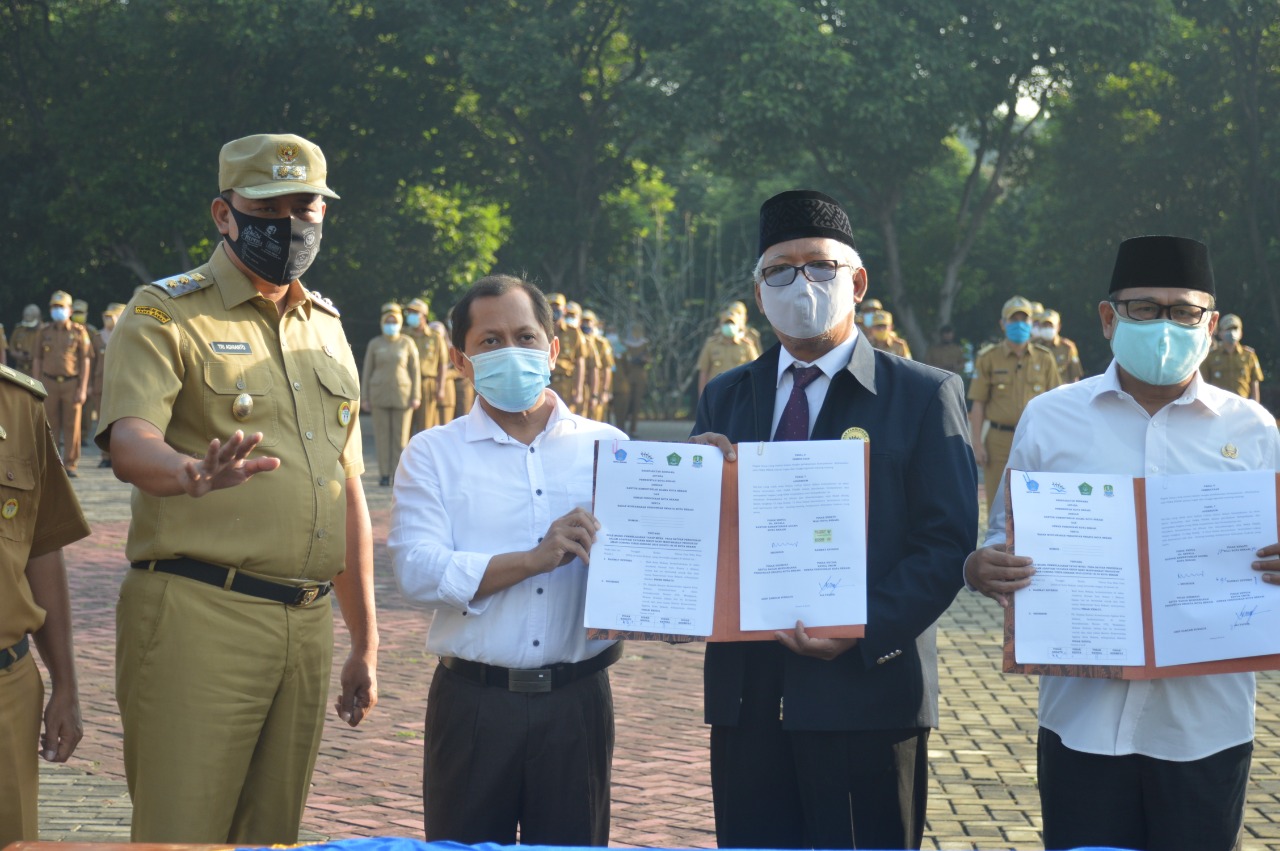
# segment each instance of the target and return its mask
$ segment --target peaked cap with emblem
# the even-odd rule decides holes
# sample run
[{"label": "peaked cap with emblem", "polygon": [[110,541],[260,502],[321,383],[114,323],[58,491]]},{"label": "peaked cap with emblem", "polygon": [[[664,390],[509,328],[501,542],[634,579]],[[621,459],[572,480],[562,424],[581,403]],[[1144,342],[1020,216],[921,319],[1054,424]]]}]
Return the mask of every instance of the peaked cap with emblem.
[{"label": "peaked cap with emblem", "polygon": [[1163,235],[1133,237],[1123,241],[1119,247],[1108,292],[1113,293],[1128,288],[1141,287],[1200,290],[1214,296],[1215,284],[1208,246],[1194,239]]},{"label": "peaked cap with emblem", "polygon": [[762,256],[769,247],[789,240],[814,237],[829,238],[856,248],[849,219],[842,207],[831,197],[814,190],[790,190],[776,195],[764,202],[760,210],[758,256]]},{"label": "peaked cap with emblem", "polygon": [[60,290],[54,292],[50,298],[49,306],[64,306],[70,308],[72,305],[72,298],[69,293]]},{"label": "peaked cap with emblem", "polygon": [[219,191],[232,190],[247,198],[260,199],[295,193],[314,193],[336,199],[340,197],[327,186],[327,163],[319,146],[299,136],[291,134],[259,134],[238,139],[224,145],[219,156]]}]

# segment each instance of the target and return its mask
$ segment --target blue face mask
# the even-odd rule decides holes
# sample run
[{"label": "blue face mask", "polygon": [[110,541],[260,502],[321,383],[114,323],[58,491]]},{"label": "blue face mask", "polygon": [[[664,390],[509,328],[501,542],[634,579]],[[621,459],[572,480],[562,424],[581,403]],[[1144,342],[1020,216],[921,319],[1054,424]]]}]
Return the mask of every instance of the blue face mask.
[{"label": "blue face mask", "polygon": [[1191,376],[1207,356],[1211,342],[1207,332],[1208,322],[1195,326],[1186,326],[1167,320],[1140,322],[1117,316],[1117,324],[1112,336],[1111,347],[1119,366],[1135,378],[1150,385],[1166,386],[1179,384]]},{"label": "blue face mask", "polygon": [[395,337],[399,332],[401,326],[396,323],[391,322],[382,324],[382,330],[383,334],[389,337]]},{"label": "blue face mask", "polygon": [[50,316],[52,321],[57,322],[65,321],[69,316],[69,312],[67,308],[59,306],[50,308]]},{"label": "blue face mask", "polygon": [[421,317],[418,313],[410,311],[405,315],[405,323],[412,328],[416,328],[420,326],[421,322]]},{"label": "blue face mask", "polygon": [[1014,322],[1008,322],[1005,326],[1005,335],[1008,340],[1015,344],[1020,344],[1025,343],[1030,339],[1031,333],[1031,323],[1024,321],[1018,321]]},{"label": "blue face mask", "polygon": [[549,349],[507,347],[467,357],[474,369],[473,382],[476,392],[495,408],[503,411],[515,413],[529,410],[537,404],[543,391],[550,383]]}]

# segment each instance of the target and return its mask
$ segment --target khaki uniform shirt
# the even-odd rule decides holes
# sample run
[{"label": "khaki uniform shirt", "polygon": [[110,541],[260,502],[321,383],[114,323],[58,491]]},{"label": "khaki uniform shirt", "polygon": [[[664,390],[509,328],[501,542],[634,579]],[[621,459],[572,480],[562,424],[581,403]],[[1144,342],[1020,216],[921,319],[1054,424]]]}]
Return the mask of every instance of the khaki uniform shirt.
[{"label": "khaki uniform shirt", "polygon": [[975,361],[975,374],[968,391],[968,398],[972,401],[985,402],[985,418],[996,425],[1016,426],[1022,412],[1032,397],[1058,386],[1061,382],[1053,354],[1041,345],[1033,343],[1029,344],[1026,353],[1019,359],[1008,343],[1002,342],[981,351]]},{"label": "khaki uniform shirt", "polygon": [[744,337],[730,339],[717,332],[707,338],[699,356],[697,368],[700,375],[705,372],[708,380],[733,368],[754,361],[760,354],[754,344]]},{"label": "khaki uniform shirt", "polygon": [[1075,343],[1067,338],[1059,337],[1052,344],[1044,344],[1054,355],[1062,383],[1072,383],[1079,380],[1083,377],[1083,370]]},{"label": "khaki uniform shirt", "polygon": [[12,369],[0,365],[0,648],[8,648],[44,625],[45,613],[34,601],[25,573],[28,559],[54,551],[87,536],[91,533],[53,443],[42,402],[46,392],[38,382]]},{"label": "khaki uniform shirt", "polygon": [[1246,398],[1252,398],[1252,382],[1264,380],[1256,350],[1237,342],[1232,352],[1227,352],[1223,345],[1214,345],[1201,367],[1202,376],[1210,383]]},{"label": "khaki uniform shirt", "polygon": [[419,358],[421,377],[424,380],[439,378],[442,365],[448,366],[448,342],[443,336],[425,326],[421,329],[410,329],[406,335],[415,343]]},{"label": "khaki uniform shirt", "polygon": [[79,375],[84,359],[92,357],[91,341],[88,330],[82,325],[71,321],[68,328],[51,322],[43,325],[36,334],[36,351],[40,353],[42,375],[32,377],[42,380],[46,377],[70,377]]},{"label": "khaki uniform shirt", "polygon": [[22,372],[30,374],[35,348],[35,339],[39,326],[33,327],[19,325],[14,330],[9,340],[8,353],[9,365]]},{"label": "khaki uniform shirt", "polygon": [[940,343],[929,348],[926,363],[933,366],[963,375],[965,362],[965,354],[963,346],[957,343],[944,344]]},{"label": "khaki uniform shirt", "polygon": [[370,341],[366,349],[362,378],[363,398],[367,406],[406,409],[421,399],[421,377],[417,344],[402,332],[393,338],[382,335]]},{"label": "khaki uniform shirt", "polygon": [[[555,333],[560,341],[560,349],[555,366],[555,372],[564,378],[576,378],[577,361],[579,357],[585,358],[589,361],[592,356],[587,347],[585,337],[579,329],[567,325],[556,329]],[[589,391],[590,387],[584,383],[584,393]],[[587,364],[588,370],[591,364]]]},{"label": "khaki uniform shirt", "polygon": [[[202,457],[213,437],[224,441],[238,429],[265,434],[254,454],[281,458],[280,469],[257,475],[244,484],[193,499],[186,496],[152,497],[134,488],[126,555],[131,562],[172,558],[181,555],[278,579],[327,582],[344,569],[346,518],[345,480],[363,473],[357,368],[334,306],[297,284],[289,294],[290,304],[284,315],[236,268],[220,243],[206,266],[144,288],[130,302],[116,326],[108,351],[97,444],[108,449],[111,424],[124,417],[138,417],[155,425],[176,451]],[[253,403],[246,416],[243,402]]]},{"label": "khaki uniform shirt", "polygon": [[105,364],[105,352],[108,336],[102,330],[90,329],[91,347],[91,376],[89,390],[90,396],[100,396],[102,391],[103,372]]}]

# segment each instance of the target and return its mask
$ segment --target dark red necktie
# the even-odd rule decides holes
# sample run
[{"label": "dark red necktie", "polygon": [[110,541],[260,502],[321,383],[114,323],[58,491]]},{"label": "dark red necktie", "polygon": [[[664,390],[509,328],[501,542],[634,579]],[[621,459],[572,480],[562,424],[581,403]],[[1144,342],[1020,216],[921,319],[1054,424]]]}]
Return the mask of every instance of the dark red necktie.
[{"label": "dark red necktie", "polygon": [[793,375],[793,384],[790,396],[784,408],[773,439],[777,441],[790,440],[807,440],[809,433],[809,407],[805,388],[823,373],[818,366],[798,367],[794,363],[789,367]]}]

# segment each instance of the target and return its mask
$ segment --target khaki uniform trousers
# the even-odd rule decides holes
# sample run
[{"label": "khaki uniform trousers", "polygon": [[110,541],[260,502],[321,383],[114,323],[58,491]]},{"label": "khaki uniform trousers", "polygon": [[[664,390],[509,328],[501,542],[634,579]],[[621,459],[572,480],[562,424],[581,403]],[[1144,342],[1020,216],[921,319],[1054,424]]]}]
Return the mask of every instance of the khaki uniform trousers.
[{"label": "khaki uniform trousers", "polygon": [[48,392],[44,403],[55,443],[59,447],[65,467],[71,470],[76,469],[81,455],[80,437],[81,433],[81,410],[83,406],[75,402],[80,383],[79,377],[66,379],[60,382],[46,378],[42,379]]},{"label": "khaki uniform trousers", "polygon": [[37,798],[39,778],[37,760],[44,694],[43,685],[33,654],[29,652],[24,658],[0,672],[0,849],[17,840],[38,840]]},{"label": "khaki uniform trousers", "polygon": [[461,384],[470,384],[464,379],[446,379],[443,398],[438,404],[438,410],[437,417],[440,424],[447,424],[458,416],[458,398],[457,387]]},{"label": "khaki uniform trousers", "polygon": [[423,378],[421,382],[421,401],[420,407],[412,411],[411,433],[414,434],[433,427],[439,424],[439,410],[437,398],[439,383],[438,378],[434,377],[428,378]]},{"label": "khaki uniform trousers", "polygon": [[81,416],[81,436],[82,442],[86,442],[96,431],[96,426],[101,405],[101,392],[96,393],[91,390],[88,394],[86,404],[82,405]]},{"label": "khaki uniform trousers", "polygon": [[983,468],[984,474],[984,488],[988,513],[989,516],[995,496],[1004,486],[1003,474],[1009,458],[1014,432],[990,427],[983,442],[989,458]]},{"label": "khaki uniform trousers", "polygon": [[[401,454],[411,435],[411,416],[415,410],[411,408],[374,407],[372,414],[374,437],[380,476],[386,478],[394,476]],[[425,399],[419,409],[430,406]]]},{"label": "khaki uniform trousers", "polygon": [[133,803],[132,840],[138,842],[262,845],[296,843],[326,712],[333,644],[332,609],[327,597],[307,607],[294,608],[171,575],[131,569],[123,582],[117,610],[117,699],[123,723],[126,778]]}]

